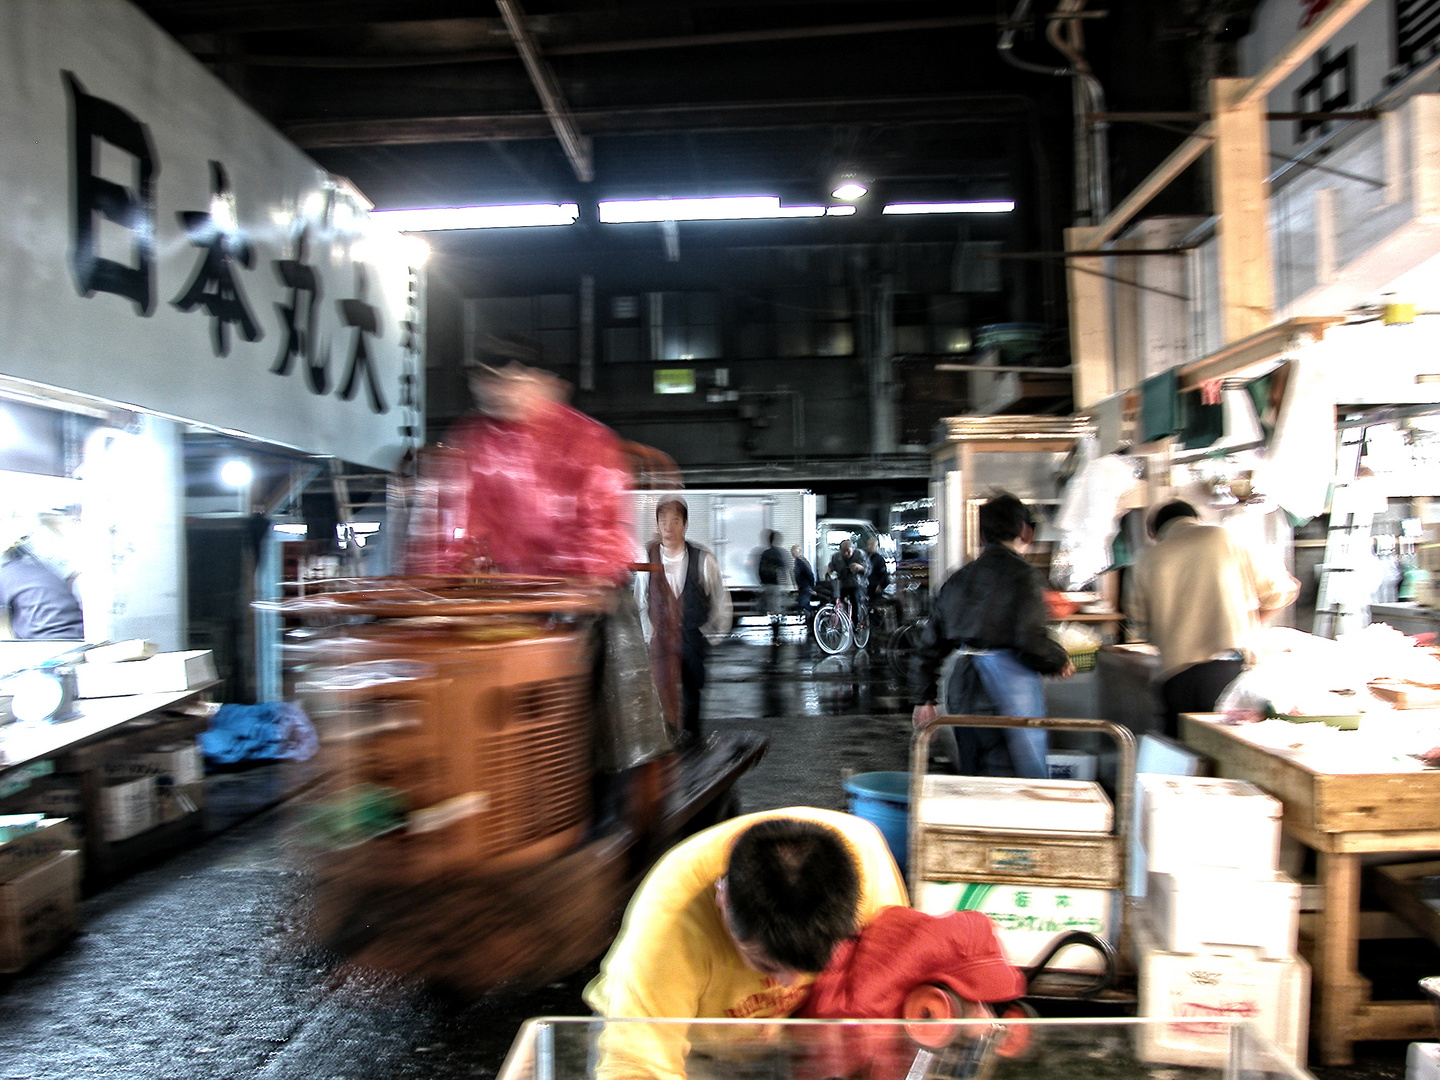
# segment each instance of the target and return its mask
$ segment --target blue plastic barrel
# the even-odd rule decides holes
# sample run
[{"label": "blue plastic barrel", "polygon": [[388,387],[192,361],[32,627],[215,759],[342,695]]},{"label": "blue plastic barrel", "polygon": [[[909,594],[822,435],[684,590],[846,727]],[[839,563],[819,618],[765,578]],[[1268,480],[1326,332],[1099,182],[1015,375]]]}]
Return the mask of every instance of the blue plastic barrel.
[{"label": "blue plastic barrel", "polygon": [[909,772],[871,772],[854,775],[843,783],[849,798],[849,809],[851,813],[876,825],[884,837],[895,859],[903,872],[906,868],[908,848]]}]

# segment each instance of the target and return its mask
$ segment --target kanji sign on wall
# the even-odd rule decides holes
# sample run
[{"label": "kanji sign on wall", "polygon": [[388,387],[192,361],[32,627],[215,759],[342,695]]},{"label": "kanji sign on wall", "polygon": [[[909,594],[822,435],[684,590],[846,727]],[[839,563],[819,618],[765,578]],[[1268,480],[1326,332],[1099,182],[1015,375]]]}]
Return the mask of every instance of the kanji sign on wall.
[{"label": "kanji sign on wall", "polygon": [[291,145],[179,46],[125,0],[6,0],[0,17],[0,375],[70,390],[316,453],[388,469],[422,438],[423,273],[406,239],[370,221],[362,198]]}]

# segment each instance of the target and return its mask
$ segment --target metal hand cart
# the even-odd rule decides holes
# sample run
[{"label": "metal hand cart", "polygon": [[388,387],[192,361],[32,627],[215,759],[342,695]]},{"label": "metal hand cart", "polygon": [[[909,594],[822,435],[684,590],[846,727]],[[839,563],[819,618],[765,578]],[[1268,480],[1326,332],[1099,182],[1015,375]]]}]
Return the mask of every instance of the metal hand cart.
[{"label": "metal hand cart", "polygon": [[[969,716],[939,716],[914,732],[911,750],[909,845],[909,884],[914,904],[928,882],[1109,891],[1116,914],[1110,942],[1073,932],[1063,944],[1059,933],[1026,973],[1032,982],[1028,998],[1084,999],[1131,1003],[1135,998],[1110,986],[1117,963],[1117,947],[1123,957],[1129,931],[1125,886],[1135,781],[1136,741],[1129,729],[1105,720]],[[926,794],[930,742],[937,728],[945,726],[1041,728],[1099,733],[1111,737],[1119,750],[1109,832],[1047,831],[939,824],[927,819]],[[1088,974],[1077,977],[1047,970],[1042,986],[1033,985],[1037,976],[1067,944],[1087,944],[1102,955],[1102,977]]]}]

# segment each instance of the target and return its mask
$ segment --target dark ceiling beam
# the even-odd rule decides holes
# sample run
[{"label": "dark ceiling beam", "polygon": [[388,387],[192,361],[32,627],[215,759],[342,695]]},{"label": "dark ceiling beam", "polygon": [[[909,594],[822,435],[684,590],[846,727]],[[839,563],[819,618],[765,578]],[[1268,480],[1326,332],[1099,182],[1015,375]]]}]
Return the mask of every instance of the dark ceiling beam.
[{"label": "dark ceiling beam", "polygon": [[[386,26],[397,23],[418,23],[446,20],[475,20],[477,4],[472,0],[344,0],[135,0],[138,6],[173,34],[224,32],[262,32]],[[823,9],[830,5],[812,0],[703,0],[699,3],[668,0],[656,3],[616,5],[608,1],[600,4],[548,5],[555,9],[533,19],[540,20],[601,18],[609,22],[621,13],[625,18],[652,21],[697,7],[716,9],[776,8]],[[498,20],[483,18],[475,21],[495,23],[498,30]]]},{"label": "dark ceiling beam", "polygon": [[581,134],[553,73],[544,59],[524,22],[524,13],[517,0],[495,0],[532,83],[542,103],[548,120],[578,179],[584,184],[594,179],[592,147],[589,139]]},{"label": "dark ceiling beam", "polygon": [[412,0],[402,5],[389,0],[138,0],[139,6],[172,34],[216,32],[278,31],[432,20],[474,16],[474,0]]},{"label": "dark ceiling beam", "polygon": [[[653,134],[690,130],[730,131],[880,123],[891,126],[933,123],[958,124],[993,124],[1012,120],[1031,106],[1027,99],[1013,95],[963,94],[922,97],[870,97],[812,100],[789,100],[578,110],[571,115],[590,135]],[[315,149],[379,145],[403,145],[548,138],[552,133],[549,117],[542,113],[527,112],[455,116],[295,120],[281,125],[286,135],[302,148]]]},{"label": "dark ceiling beam", "polygon": [[[684,48],[756,44],[782,41],[925,31],[997,24],[995,16],[959,16],[906,20],[813,26],[552,45],[545,48],[546,57],[593,55]],[[514,51],[491,49],[410,54],[336,55],[232,54],[196,51],[197,58],[206,63],[234,63],[242,65],[304,69],[367,69],[457,65],[514,60]]]}]

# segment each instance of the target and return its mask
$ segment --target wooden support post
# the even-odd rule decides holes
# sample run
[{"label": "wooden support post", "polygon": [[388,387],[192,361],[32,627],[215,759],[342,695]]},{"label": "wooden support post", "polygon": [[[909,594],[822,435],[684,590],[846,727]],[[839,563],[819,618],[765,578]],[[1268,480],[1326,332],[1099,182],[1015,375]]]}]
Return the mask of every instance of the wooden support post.
[{"label": "wooden support post", "polygon": [[[1112,332],[1109,281],[1104,277],[1107,260],[1100,257],[1067,259],[1067,279],[1072,358],[1073,401],[1076,412],[1085,410],[1114,392],[1115,384],[1111,345]],[[1099,227],[1071,227],[1064,231],[1066,250],[1095,250],[1103,239],[1103,229]]]},{"label": "wooden support post", "polygon": [[1224,340],[1231,343],[1266,328],[1273,318],[1273,281],[1269,234],[1269,196],[1267,183],[1268,151],[1264,100],[1259,98],[1247,104],[1244,100],[1251,81],[1243,79],[1216,79],[1211,81],[1212,128],[1215,138],[1213,157],[1215,206],[1219,219],[1219,270]]},{"label": "wooden support post", "polygon": [[1360,859],[1358,855],[1323,852],[1318,853],[1318,876],[1323,892],[1324,914],[1316,941],[1313,976],[1317,985],[1318,1015],[1313,1020],[1322,1060],[1325,1065],[1349,1065],[1353,1062],[1354,1021],[1360,1006],[1368,998],[1368,986],[1357,971],[1359,922]]}]

